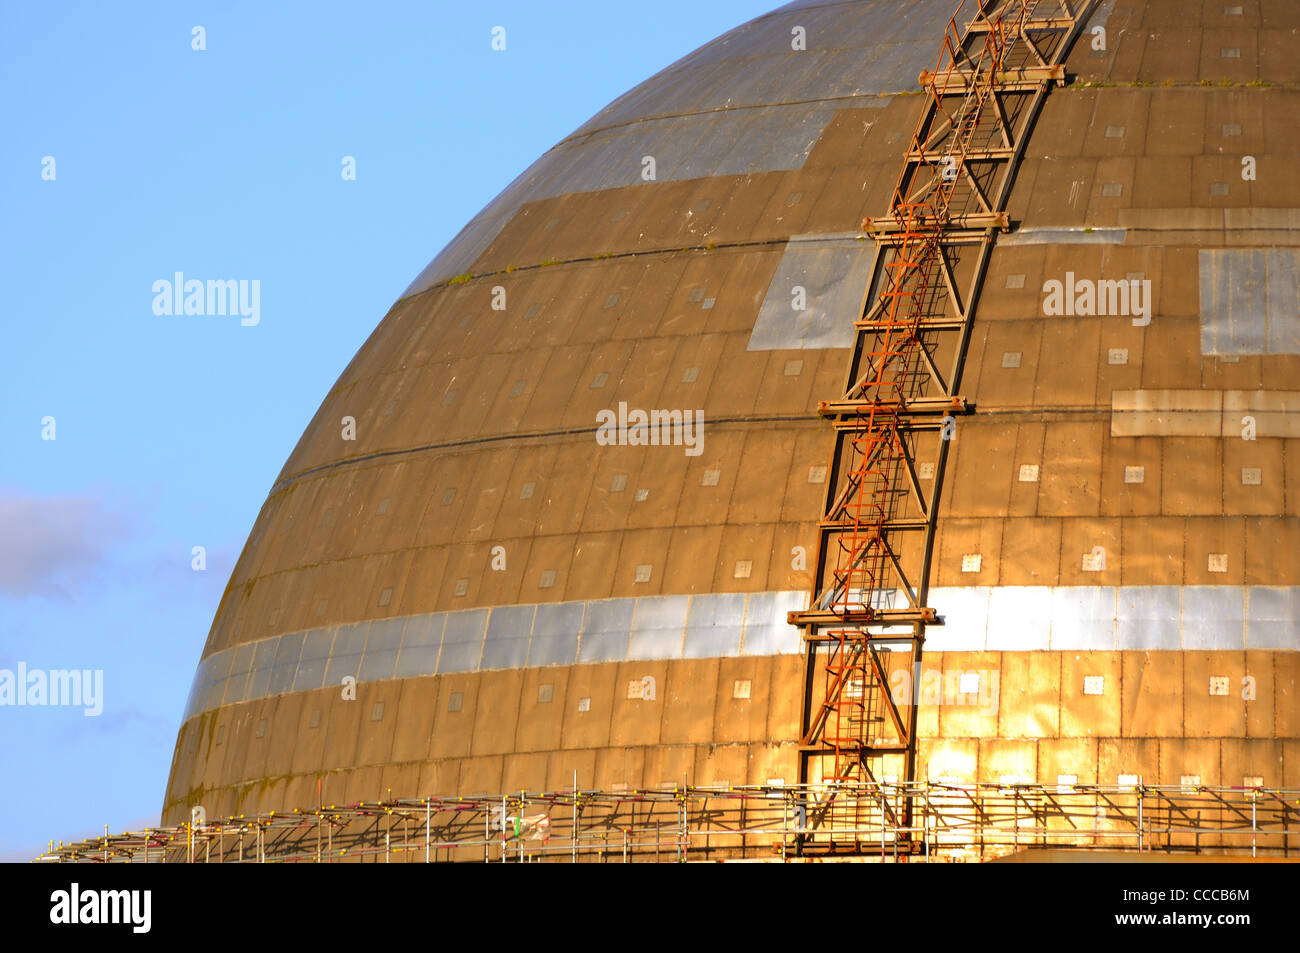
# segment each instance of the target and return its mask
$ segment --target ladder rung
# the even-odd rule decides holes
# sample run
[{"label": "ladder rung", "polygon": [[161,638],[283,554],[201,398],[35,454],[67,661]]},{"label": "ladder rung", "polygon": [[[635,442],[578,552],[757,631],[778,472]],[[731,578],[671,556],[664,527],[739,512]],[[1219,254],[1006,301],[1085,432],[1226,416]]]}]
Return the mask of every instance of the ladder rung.
[{"label": "ladder rung", "polygon": [[[942,418],[901,418],[891,423],[894,429],[903,433],[914,432],[942,431],[947,425]],[[831,417],[832,427],[837,433],[846,434],[868,434],[872,432],[865,428],[861,420],[851,417]]]},{"label": "ladder rung", "polygon": [[855,400],[820,401],[818,405],[819,414],[826,417],[833,417],[845,415],[866,415],[874,408],[885,410],[892,414],[914,416],[961,414],[972,413],[975,406],[962,396],[953,397],[918,397],[901,403],[885,401]]},{"label": "ladder rung", "polygon": [[922,87],[932,87],[939,96],[963,94],[968,90],[973,80],[1001,91],[1024,91],[1037,89],[1042,83],[1050,82],[1063,83],[1065,79],[1065,69],[1063,65],[1052,66],[1034,66],[988,74],[977,74],[969,70],[954,70],[941,76],[929,71],[923,71],[917,79]]},{"label": "ladder rung", "polygon": [[964,213],[932,222],[922,223],[919,230],[916,224],[898,220],[894,215],[877,218],[864,219],[864,230],[876,236],[910,232],[918,236],[936,231],[946,233],[952,230],[998,228],[1006,232],[1010,227],[1009,215],[1004,211]]},{"label": "ladder rung", "polygon": [[[1016,150],[1005,147],[1000,147],[991,149],[976,149],[966,151],[962,157],[964,160],[977,161],[1006,160],[1011,158]],[[906,158],[909,162],[919,162],[923,161],[936,162],[950,157],[946,154],[932,151],[928,152],[917,150],[913,150],[907,153]]]},{"label": "ladder rung", "polygon": [[921,516],[914,518],[898,518],[886,520],[881,523],[854,524],[831,520],[823,520],[818,522],[819,530],[825,533],[834,532],[851,532],[855,530],[866,530],[877,529],[883,532],[918,531],[926,529],[929,525],[927,520]]},{"label": "ladder rung", "polygon": [[[936,622],[937,614],[932,607],[921,607],[904,609],[864,609],[844,612],[830,609],[817,609],[788,612],[787,623],[798,627],[870,624],[903,624],[919,622]],[[807,638],[812,641],[839,640],[835,637],[821,634],[810,634]],[[897,640],[897,636],[876,636],[887,641]],[[873,637],[869,634],[863,633],[864,641]]]},{"label": "ladder rung", "polygon": [[[1071,29],[1076,21],[1070,18],[1057,17],[1031,20],[1026,20],[1023,25],[1025,32],[1059,32]],[[966,27],[967,33],[981,33],[993,32],[994,24],[987,20],[981,19],[971,21]]]},{"label": "ladder rung", "polygon": [[[953,330],[959,330],[965,326],[965,320],[955,318],[954,319],[926,320],[916,322],[915,327],[918,332],[930,330],[938,331]],[[860,319],[855,322],[856,327],[863,330],[880,330],[897,329],[903,326],[907,322],[894,322],[878,320],[868,320]]]},{"label": "ladder rung", "polygon": [[[979,228],[957,229],[946,229],[936,236],[939,247],[947,247],[978,244],[989,240],[990,228],[999,226],[984,226]],[[878,246],[888,246],[893,247],[905,245],[908,241],[916,239],[916,233],[908,233],[901,231],[894,232],[878,232],[872,235]],[[1003,231],[1009,231],[1007,226]]]}]

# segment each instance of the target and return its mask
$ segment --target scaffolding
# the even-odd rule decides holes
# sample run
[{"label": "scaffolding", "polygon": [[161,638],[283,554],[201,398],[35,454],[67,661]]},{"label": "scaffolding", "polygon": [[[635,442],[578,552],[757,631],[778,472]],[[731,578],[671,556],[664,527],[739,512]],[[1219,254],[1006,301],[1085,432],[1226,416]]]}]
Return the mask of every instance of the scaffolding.
[{"label": "scaffolding", "polygon": [[[1063,62],[1091,9],[1093,0],[974,0],[973,18],[959,31],[957,23],[969,0],[963,0],[946,27],[937,66],[918,78],[926,100],[886,214],[864,222],[864,230],[876,240],[875,260],[856,326],[856,338],[842,395],[818,405],[834,431],[809,609],[790,613],[789,622],[803,629],[805,652],[799,782],[840,785],[916,778],[916,694],[926,626],[940,623],[928,600],[936,519],[948,449],[958,417],[975,409],[959,390],[978,295],[997,233],[1012,228],[1005,208],[1014,176],[1042,103],[1053,85],[1065,82]],[[802,853],[858,853],[872,849],[861,837],[863,802],[846,798],[823,807],[823,824],[798,843]],[[910,831],[914,800],[903,798],[897,828]]]},{"label": "scaffolding", "polygon": [[569,791],[384,800],[194,822],[59,845],[35,860],[42,862],[338,863],[343,862],[805,862],[799,844],[823,830],[830,805],[848,805],[856,821],[851,834],[863,848],[848,859],[884,862],[979,862],[1026,850],[1107,848],[1137,855],[1210,854],[1293,859],[1300,856],[1300,790],[1213,787],[1150,786],[1130,785],[959,784],[938,781],[747,786],[693,786],[631,791]]}]

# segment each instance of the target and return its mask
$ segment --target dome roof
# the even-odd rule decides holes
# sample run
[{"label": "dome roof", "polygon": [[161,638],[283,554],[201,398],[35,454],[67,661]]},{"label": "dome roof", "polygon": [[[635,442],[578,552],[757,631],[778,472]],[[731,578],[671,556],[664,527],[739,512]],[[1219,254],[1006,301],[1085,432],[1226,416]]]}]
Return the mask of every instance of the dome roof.
[{"label": "dome roof", "polygon": [[[721,36],[620,97],[534,163],[436,256],[381,321],[326,396],[270,491],[215,616],[181,727],[164,813],[174,819],[201,801],[211,814],[314,802],[318,776],[335,801],[385,788],[420,793],[554,786],[578,769],[587,785],[652,784],[693,770],[702,780],[791,776],[802,660],[785,612],[806,600],[832,442],[816,403],[839,393],[874,253],[860,222],[886,209],[919,108],[916,74],[933,67],[954,0],[794,2]],[[1105,0],[1089,21],[1107,32],[1105,50],[1080,41],[1066,62],[1071,81],[1048,97],[1009,198],[1014,230],[997,242],[979,300],[963,383],[979,411],[963,423],[948,464],[931,592],[948,621],[928,636],[937,667],[997,672],[1021,686],[982,709],[937,709],[922,727],[932,769],[997,777],[1010,762],[1084,777],[1149,759],[1149,778],[1202,758],[1232,778],[1278,762],[1247,729],[1245,713],[1216,715],[1203,753],[1182,721],[1182,689],[1210,673],[1244,677],[1250,652],[1275,652],[1289,667],[1257,708],[1294,683],[1299,578],[1293,380],[1300,375],[1300,329],[1292,327],[1300,189],[1294,178],[1300,16],[1292,5],[1261,3],[1240,14],[1168,0]],[[1047,281],[1150,280],[1152,318],[1045,312]],[[602,421],[643,411],[703,415],[702,445],[669,428],[665,446],[601,440]],[[1108,697],[1081,696],[1084,672],[1129,685]],[[343,678],[354,678],[359,705],[339,693]],[[1248,415],[1259,439],[1234,439]],[[1166,748],[1123,746],[1150,737]]]}]

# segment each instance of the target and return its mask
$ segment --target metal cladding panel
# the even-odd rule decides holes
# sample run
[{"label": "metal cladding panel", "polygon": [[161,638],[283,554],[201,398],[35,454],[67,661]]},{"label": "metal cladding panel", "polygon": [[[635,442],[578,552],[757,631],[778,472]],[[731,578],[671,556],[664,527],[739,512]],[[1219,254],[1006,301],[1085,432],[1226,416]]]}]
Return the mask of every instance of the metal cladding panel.
[{"label": "metal cladding panel", "polygon": [[533,622],[538,607],[531,605],[518,606],[504,606],[493,608],[489,617],[487,631],[482,660],[482,668],[486,670],[523,667],[528,661]]},{"label": "metal cladding panel", "polygon": [[445,626],[445,613],[434,613],[427,615],[407,618],[403,628],[402,641],[402,650],[431,647],[435,649],[440,647]]},{"label": "metal cladding panel", "polygon": [[746,596],[742,593],[692,595],[686,628],[683,654],[684,658],[733,657],[740,654]]},{"label": "metal cladding panel", "polygon": [[1027,651],[1048,649],[1050,639],[1053,604],[1052,591],[1049,587],[996,587],[990,591],[985,647],[989,650]]},{"label": "metal cladding panel", "polygon": [[393,618],[373,621],[367,633],[366,645],[358,677],[358,681],[370,681],[392,678],[400,650],[405,619],[401,618]]},{"label": "metal cladding panel", "polygon": [[1050,648],[1058,650],[1113,650],[1116,646],[1116,590],[1111,587],[1057,587],[1052,590],[1052,627]]},{"label": "metal cladding panel", "polygon": [[[800,651],[799,632],[785,622],[786,612],[803,607],[806,596],[798,591],[666,596],[501,607],[395,618],[280,635],[220,651],[201,662],[187,703],[186,718],[223,705],[336,684],[349,675],[364,683],[429,674],[560,664],[579,662],[597,662],[785,654]],[[929,651],[1075,651],[1276,648],[1298,647],[1292,619],[1300,608],[1300,588],[1221,586],[1093,587],[1006,587],[935,588],[931,601],[946,621],[926,636]],[[892,590],[872,595],[872,606],[902,608],[902,593]]]},{"label": "metal cladding panel", "polygon": [[481,662],[488,615],[488,609],[478,609],[447,613],[446,622],[438,668],[439,673],[447,673],[477,671]]},{"label": "metal cladding panel", "polygon": [[234,657],[229,674],[232,678],[240,674],[246,674],[252,669],[256,648],[253,643],[244,643],[233,648]]},{"label": "metal cladding panel", "polygon": [[1246,648],[1251,649],[1279,649],[1300,650],[1300,629],[1295,622],[1300,616],[1300,591],[1292,587],[1275,587],[1253,586],[1246,589]]},{"label": "metal cladding panel", "polygon": [[1030,226],[1021,228],[1004,238],[999,238],[999,246],[1031,245],[1110,244],[1124,244],[1128,231],[1123,228],[1059,227],[1036,227]]},{"label": "metal cladding panel", "polygon": [[337,627],[325,678],[325,684],[335,686],[340,685],[345,677],[356,678],[359,672],[364,649],[366,629],[365,624],[345,624]]},{"label": "metal cladding panel", "polygon": [[203,709],[192,709],[189,702],[185,710],[188,714],[191,710],[212,710],[228,703],[226,699],[232,694],[232,688],[242,696],[243,689],[247,679],[247,672],[235,676],[231,676],[216,683],[209,694],[198,700],[205,705]]},{"label": "metal cladding panel", "polygon": [[990,606],[990,587],[972,587],[958,588],[935,588],[930,591],[930,603],[940,617],[942,625],[928,628],[926,634],[926,650],[931,651],[979,651],[985,648]]},{"label": "metal cladding panel", "polygon": [[1219,251],[1201,250],[1200,255],[1201,270],[1200,275],[1202,334],[1202,354],[1264,354],[1266,341],[1265,254],[1262,250],[1239,250]]},{"label": "metal cladding panel", "polygon": [[203,686],[208,687],[217,682],[226,678],[233,663],[233,653],[223,653],[224,657],[210,656],[200,665],[199,670],[196,674],[196,678],[201,678]]},{"label": "metal cladding panel", "polygon": [[[648,155],[655,159],[655,181],[671,181],[701,177],[707,174],[702,168],[700,147],[718,135],[718,118],[700,117],[687,122],[656,120],[646,122],[632,134],[619,138],[606,138],[602,141],[609,145],[608,155],[612,157],[603,179],[579,178],[567,179],[562,187],[567,191],[583,191],[589,189],[566,187],[572,185],[612,189],[620,186],[644,184],[642,158]],[[579,160],[575,168],[584,168],[588,163]]]},{"label": "metal cladding panel", "polygon": [[196,703],[200,710],[208,710],[221,706],[228,680],[223,677],[204,686],[198,696],[187,700],[187,710],[192,701]]},{"label": "metal cladding panel", "polygon": [[1268,353],[1300,354],[1300,266],[1300,248],[1270,248],[1267,252],[1267,285]]},{"label": "metal cladding panel", "polygon": [[1117,599],[1117,636],[1119,645],[1125,648],[1152,650],[1170,650],[1180,648],[1179,614],[1180,586],[1154,586],[1150,587],[1119,587]]},{"label": "metal cladding panel", "polygon": [[402,644],[393,676],[400,678],[434,674],[437,670],[438,657],[441,647],[446,620],[446,613],[436,613],[425,616],[409,618],[404,628]]},{"label": "metal cladding panel", "polygon": [[1244,591],[1243,587],[1187,586],[1181,591],[1182,648],[1187,650],[1210,649],[1244,649]]},{"label": "metal cladding panel", "polygon": [[741,653],[748,656],[784,654],[793,654],[800,651],[801,639],[799,631],[786,622],[788,612],[803,610],[807,604],[807,594],[802,592],[785,591],[766,593],[752,593],[746,598],[745,619]]},{"label": "metal cladding panel", "polygon": [[332,648],[332,656],[347,655],[361,656],[365,648],[365,640],[369,623],[349,623],[338,626]]},{"label": "metal cladding panel", "polygon": [[738,129],[735,140],[721,157],[709,174],[716,176],[735,175],[800,168],[820,134],[833,115],[833,109],[799,110],[793,117],[784,109],[759,110]]},{"label": "metal cladding panel", "polygon": [[536,612],[528,662],[529,666],[567,665],[575,663],[578,649],[578,637],[583,623],[584,605],[576,603],[540,604]]},{"label": "metal cladding panel", "polygon": [[[184,711],[187,713],[205,710],[202,706],[208,701],[208,693],[202,687],[203,664],[201,662],[192,679],[190,689],[187,695]],[[216,701],[220,702],[219,695]]]},{"label": "metal cladding panel", "polygon": [[327,659],[331,653],[336,631],[332,628],[318,628],[307,631],[304,638],[301,655],[301,661]]},{"label": "metal cladding panel", "polygon": [[276,640],[260,640],[254,647],[254,653],[249,673],[249,679],[246,691],[246,698],[253,699],[265,697],[268,693],[271,672],[277,647]]},{"label": "metal cladding panel", "polygon": [[675,596],[645,597],[637,599],[634,613],[628,650],[628,659],[669,659],[681,657],[690,596]]},{"label": "metal cladding panel", "polygon": [[279,694],[292,690],[304,639],[305,633],[299,632],[285,634],[278,639],[272,670],[267,689],[267,694]]},{"label": "metal cladding panel", "polygon": [[344,678],[356,678],[359,672],[362,658],[361,654],[336,654],[330,656],[325,676],[325,685],[338,686],[342,684]]},{"label": "metal cladding panel", "polygon": [[[690,118],[685,121],[675,119],[674,124],[680,126],[685,140],[675,163],[666,167],[661,178],[667,182],[709,177],[723,173],[718,171],[725,159],[758,122],[758,115],[745,112],[732,116]],[[776,168],[790,167],[794,160],[790,159],[773,167]]]},{"label": "metal cladding panel", "polygon": [[1208,355],[1300,354],[1300,313],[1297,309],[1297,262],[1300,257],[1300,248],[1253,248],[1249,249],[1203,249],[1199,251],[1200,284],[1201,352]]},{"label": "metal cladding panel", "polygon": [[[799,651],[799,632],[786,623],[786,612],[803,607],[806,595],[797,591],[658,596],[579,602],[508,606],[401,617],[284,634],[220,651],[201,662],[186,708],[186,717],[227,704],[336,684],[347,675],[361,683],[444,673],[597,662],[783,654]],[[901,605],[899,594],[891,590],[876,601],[881,605]],[[250,667],[261,674],[244,688]]]},{"label": "metal cladding panel", "polygon": [[626,659],[635,600],[630,598],[591,601],[585,605],[578,658],[578,662],[595,662],[620,661]]},{"label": "metal cladding panel", "polygon": [[366,654],[385,652],[396,652],[401,647],[406,618],[399,617],[371,621],[366,635],[365,650]]},{"label": "metal cladding panel", "polygon": [[298,669],[292,687],[292,691],[297,692],[315,690],[323,686],[329,659],[325,656],[300,659]]},{"label": "metal cladding panel", "polygon": [[233,653],[220,653],[206,659],[200,666],[196,673],[187,705],[196,704],[205,709],[219,706],[223,697],[229,670],[234,661]]},{"label": "metal cladding panel", "polygon": [[[811,99],[853,95],[857,88],[862,74],[861,56],[857,51],[847,50],[820,49],[791,54],[791,58],[810,56],[815,60],[811,67],[800,70],[793,86],[784,89],[770,88],[767,93],[774,99],[784,95],[795,97],[805,96]],[[779,76],[769,78],[768,86],[779,87]]]},{"label": "metal cladding panel", "polygon": [[[858,313],[874,255],[874,244],[843,235],[803,235],[790,239],[770,283],[751,332],[747,350],[756,350],[849,348],[853,342],[853,326],[844,316]],[[805,309],[795,310],[795,288],[803,288]]]},{"label": "metal cladding panel", "polygon": [[246,643],[236,647],[233,651],[234,655],[222,703],[231,705],[245,699],[255,647],[252,643]]},{"label": "metal cladding panel", "polygon": [[[792,50],[788,39],[778,38],[773,40],[772,51],[749,57],[739,75],[728,77],[722,81],[731,87],[727,98],[743,107],[794,102],[827,98],[831,95],[830,86],[822,79],[828,59],[836,52],[826,49]],[[798,96],[801,87],[815,91],[813,95],[805,97]],[[727,74],[727,64],[720,64],[723,75]],[[702,98],[700,102],[709,102]]]}]

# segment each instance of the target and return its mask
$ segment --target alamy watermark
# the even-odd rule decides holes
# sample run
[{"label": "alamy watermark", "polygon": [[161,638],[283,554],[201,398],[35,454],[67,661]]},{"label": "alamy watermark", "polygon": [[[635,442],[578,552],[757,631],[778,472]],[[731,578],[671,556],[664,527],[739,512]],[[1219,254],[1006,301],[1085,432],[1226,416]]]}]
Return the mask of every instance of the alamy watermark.
[{"label": "alamy watermark", "polygon": [[1043,284],[1043,313],[1048,316],[1131,316],[1133,326],[1147,326],[1151,320],[1152,296],[1150,279],[1076,279],[1073,271],[1066,271],[1064,282],[1052,278]]},{"label": "alamy watermark", "polygon": [[81,707],[86,717],[100,716],[103,710],[103,670],[56,670],[28,669],[26,662],[18,662],[15,669],[0,669],[0,707]]},{"label": "alamy watermark", "polygon": [[175,272],[174,280],[162,279],[156,280],[151,287],[155,295],[152,305],[153,313],[159,316],[182,315],[241,315],[241,326],[256,326],[260,321],[260,279],[209,279],[205,282],[198,279],[185,280],[182,272]]},{"label": "alamy watermark", "polygon": [[82,889],[78,882],[72,882],[67,890],[56,890],[50,894],[51,907],[49,915],[50,923],[58,925],[129,925],[136,934],[151,932],[152,891],[148,889]]},{"label": "alamy watermark", "polygon": [[597,423],[596,440],[600,446],[682,446],[686,455],[693,457],[702,454],[704,419],[703,410],[655,410],[628,409],[626,402],[620,402],[617,411],[606,409],[598,411],[596,417]]},{"label": "alamy watermark", "polygon": [[[976,708],[981,714],[992,715],[998,711],[1000,671],[995,669],[955,670],[926,669],[921,674],[916,703],[923,706],[951,706]],[[913,703],[914,674],[904,667],[889,673],[890,696],[896,705],[905,706]]]}]

